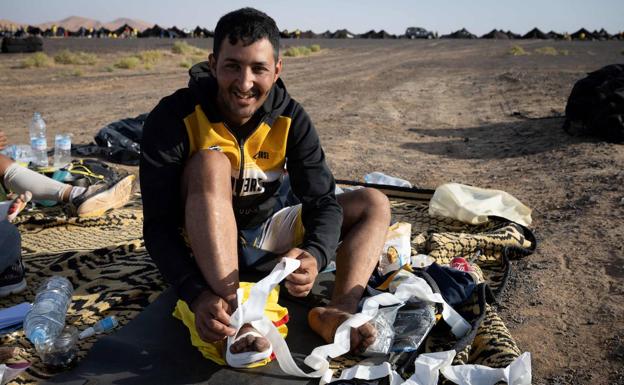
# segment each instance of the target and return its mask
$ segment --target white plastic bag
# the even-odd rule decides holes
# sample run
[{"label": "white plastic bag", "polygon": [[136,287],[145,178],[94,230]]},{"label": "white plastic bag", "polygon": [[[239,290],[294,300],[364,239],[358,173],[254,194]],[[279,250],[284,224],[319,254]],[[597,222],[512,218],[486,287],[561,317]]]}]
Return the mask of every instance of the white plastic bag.
[{"label": "white plastic bag", "polygon": [[488,215],[499,216],[528,227],[532,222],[530,209],[514,197],[506,192],[499,190],[486,189],[454,183],[449,183],[438,186],[429,204],[429,214],[433,216],[440,216],[454,218],[466,223],[473,224],[488,222]]}]

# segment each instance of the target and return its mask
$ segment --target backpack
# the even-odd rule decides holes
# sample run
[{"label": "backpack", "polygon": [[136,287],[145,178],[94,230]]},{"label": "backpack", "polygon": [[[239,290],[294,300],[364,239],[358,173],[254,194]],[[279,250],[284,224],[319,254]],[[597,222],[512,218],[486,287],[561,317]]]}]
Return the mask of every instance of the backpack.
[{"label": "backpack", "polygon": [[562,129],[571,134],[571,127],[579,122],[584,133],[597,136],[614,143],[624,143],[624,64],[613,64],[590,73],[584,78],[576,82],[567,101],[566,110],[566,119]]}]

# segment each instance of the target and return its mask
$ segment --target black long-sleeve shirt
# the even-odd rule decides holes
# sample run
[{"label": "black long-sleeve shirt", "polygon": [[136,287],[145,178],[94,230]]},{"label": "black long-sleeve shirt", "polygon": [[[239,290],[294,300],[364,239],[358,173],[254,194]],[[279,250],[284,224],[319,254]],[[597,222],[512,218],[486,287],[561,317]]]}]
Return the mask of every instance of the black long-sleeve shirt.
[{"label": "black long-sleeve shirt", "polygon": [[183,198],[181,194],[182,176],[185,164],[194,153],[202,149],[217,148],[227,156],[232,165],[233,203],[238,229],[252,228],[260,224],[272,215],[278,190],[287,168],[292,190],[302,203],[302,220],[305,230],[304,242],[299,246],[314,256],[321,270],[333,255],[338,243],[342,221],[342,211],[334,195],[335,181],[326,163],[317,133],[309,117],[302,107],[289,96],[281,80],[277,81],[264,104],[255,115],[257,125],[248,129],[232,130],[225,125],[216,105],[217,84],[204,63],[191,68],[189,86],[163,98],[149,115],[144,125],[141,149],[140,177],[144,216],[144,237],[147,249],[166,280],[176,287],[179,297],[189,304],[208,286],[195,262],[190,256],[190,250],[181,234],[184,223]]}]

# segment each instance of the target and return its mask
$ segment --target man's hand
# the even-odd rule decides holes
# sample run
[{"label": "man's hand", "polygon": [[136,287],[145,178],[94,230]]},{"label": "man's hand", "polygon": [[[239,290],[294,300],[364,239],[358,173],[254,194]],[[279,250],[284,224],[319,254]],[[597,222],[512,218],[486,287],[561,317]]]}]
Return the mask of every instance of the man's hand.
[{"label": "man's hand", "polygon": [[0,131],[0,150],[3,150],[7,145],[8,144],[8,140],[4,132],[2,131]]},{"label": "man's hand", "polygon": [[226,300],[216,295],[209,290],[205,290],[194,300],[190,307],[195,316],[195,324],[200,338],[206,342],[213,342],[221,340],[228,336],[233,336],[236,330],[230,326],[230,315],[233,310]]},{"label": "man's hand", "polygon": [[285,286],[290,294],[296,297],[303,297],[307,296],[311,289],[318,274],[318,268],[316,258],[304,250],[297,248],[293,248],[281,257],[293,258],[300,260],[300,267],[288,276],[286,278]]}]

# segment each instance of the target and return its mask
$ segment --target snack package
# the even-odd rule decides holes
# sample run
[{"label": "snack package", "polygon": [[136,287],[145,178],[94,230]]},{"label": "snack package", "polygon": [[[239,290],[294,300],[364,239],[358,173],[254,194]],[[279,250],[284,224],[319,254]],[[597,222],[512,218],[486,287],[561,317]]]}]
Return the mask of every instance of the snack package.
[{"label": "snack package", "polygon": [[379,266],[379,270],[382,275],[398,270],[404,265],[410,262],[411,250],[411,224],[404,222],[398,222],[390,226],[380,259]]}]

